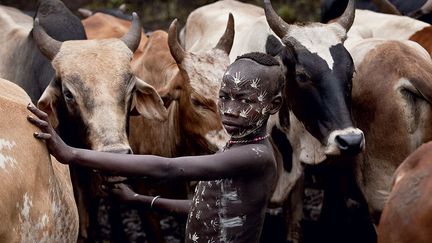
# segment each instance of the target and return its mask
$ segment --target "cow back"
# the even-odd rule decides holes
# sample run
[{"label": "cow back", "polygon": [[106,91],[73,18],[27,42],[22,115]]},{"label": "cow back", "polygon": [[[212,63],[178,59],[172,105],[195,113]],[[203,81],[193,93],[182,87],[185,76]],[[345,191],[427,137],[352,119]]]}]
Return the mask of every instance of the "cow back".
[{"label": "cow back", "polygon": [[432,232],[430,229],[432,226],[432,201],[430,197],[432,188],[432,142],[428,142],[420,147],[416,151],[406,158],[396,171],[394,176],[394,180],[391,192],[385,205],[378,229],[378,243],[406,243],[411,242],[424,243],[432,241]]},{"label": "cow back", "polygon": [[74,200],[68,167],[59,163],[52,166],[49,154],[44,144],[32,137],[33,132],[37,130],[25,119],[29,113],[26,108],[27,104],[31,102],[29,96],[18,86],[8,81],[0,79],[0,135],[0,170],[2,198],[0,203],[1,219],[5,220],[0,224],[0,242],[71,242],[76,240],[78,231],[78,216]]}]

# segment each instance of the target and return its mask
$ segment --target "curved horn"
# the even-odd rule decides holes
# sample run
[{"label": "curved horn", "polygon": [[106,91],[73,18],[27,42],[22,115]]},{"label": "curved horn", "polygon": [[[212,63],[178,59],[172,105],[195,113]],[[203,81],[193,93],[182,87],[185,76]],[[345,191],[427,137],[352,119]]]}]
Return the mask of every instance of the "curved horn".
[{"label": "curved horn", "polygon": [[349,0],[349,1],[345,10],[341,16],[336,19],[336,22],[342,26],[346,31],[347,32],[351,27],[353,23],[355,15],[355,1],[353,0]]},{"label": "curved horn", "polygon": [[429,0],[425,2],[425,3],[420,9],[412,11],[406,15],[413,18],[419,18],[424,15],[429,14],[431,11],[432,13],[432,0]]},{"label": "curved horn", "polygon": [[38,47],[44,56],[46,56],[51,61],[54,57],[59,51],[62,44],[62,42],[56,40],[50,37],[45,31],[39,24],[39,20],[37,17],[34,21],[34,26],[32,32],[33,37]]},{"label": "curved horn", "polygon": [[273,8],[271,4],[270,0],[264,0],[264,8],[267,21],[270,27],[275,33],[276,35],[282,39],[288,32],[289,28],[289,24],[288,24],[283,20],[278,15]]},{"label": "curved horn", "polygon": [[387,0],[373,0],[374,4],[379,8],[381,12],[389,14],[398,15],[402,15],[400,12],[392,3]]},{"label": "curved horn", "polygon": [[141,40],[141,35],[142,29],[140,21],[137,14],[134,11],[132,14],[132,25],[126,34],[121,37],[121,39],[129,48],[132,52],[135,52],[139,45]]},{"label": "curved horn", "polygon": [[235,32],[234,25],[234,19],[232,13],[229,13],[229,16],[226,29],[223,35],[220,39],[215,48],[218,49],[225,51],[228,55],[230,52],[233,44]]},{"label": "curved horn", "polygon": [[179,65],[183,60],[186,54],[186,52],[182,47],[179,42],[177,36],[177,24],[178,20],[174,19],[169,28],[168,33],[168,43],[170,50],[171,54],[174,58]]}]

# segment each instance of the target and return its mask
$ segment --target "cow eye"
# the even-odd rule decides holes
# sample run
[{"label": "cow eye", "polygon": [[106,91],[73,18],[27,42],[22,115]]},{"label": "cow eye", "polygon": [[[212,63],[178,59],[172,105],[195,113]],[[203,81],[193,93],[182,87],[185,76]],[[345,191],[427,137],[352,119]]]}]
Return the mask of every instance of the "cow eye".
[{"label": "cow eye", "polygon": [[297,73],[297,78],[298,82],[307,82],[309,79],[309,77],[304,73]]},{"label": "cow eye", "polygon": [[74,96],[73,95],[69,90],[65,90],[64,92],[64,96],[66,101],[70,102],[74,100]]}]

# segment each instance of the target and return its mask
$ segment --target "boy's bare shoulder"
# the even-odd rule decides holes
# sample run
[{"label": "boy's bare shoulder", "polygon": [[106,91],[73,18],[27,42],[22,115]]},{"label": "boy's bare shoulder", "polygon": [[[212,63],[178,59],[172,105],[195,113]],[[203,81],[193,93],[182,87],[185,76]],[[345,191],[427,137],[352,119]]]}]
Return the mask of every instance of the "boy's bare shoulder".
[{"label": "boy's bare shoulder", "polygon": [[266,144],[245,144],[247,145],[242,145],[240,149],[243,151],[244,155],[250,159],[257,160],[265,162],[272,162],[274,159],[273,151],[271,146]]}]

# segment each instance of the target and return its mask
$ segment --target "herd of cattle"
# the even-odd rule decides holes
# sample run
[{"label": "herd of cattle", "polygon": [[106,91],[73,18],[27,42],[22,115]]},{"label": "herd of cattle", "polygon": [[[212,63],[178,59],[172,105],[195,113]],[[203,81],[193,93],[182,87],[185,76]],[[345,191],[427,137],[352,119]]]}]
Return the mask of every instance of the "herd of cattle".
[{"label": "herd of cattle", "polygon": [[[146,36],[136,13],[128,21],[100,12],[80,20],[59,0],[42,0],[33,18],[14,8],[0,5],[0,149],[1,207],[0,242],[92,242],[97,221],[101,182],[105,180],[118,180],[81,167],[68,167],[54,161],[43,144],[31,136],[35,129],[27,120],[26,104],[33,102],[48,114],[51,122],[63,139],[72,146],[106,152],[150,154],[172,157],[213,153],[219,150],[229,138],[222,126],[217,108],[218,91],[224,70],[241,54],[254,51],[266,52],[278,58],[284,67],[286,78],[283,108],[270,119],[268,127],[278,164],[279,177],[269,207],[282,207],[285,220],[286,241],[299,242],[308,238],[302,224],[306,207],[304,198],[309,195],[308,168],[324,166],[344,179],[321,187],[320,215],[335,210],[329,195],[339,194],[343,205],[349,209],[365,203],[367,219],[372,226],[371,242],[432,242],[432,201],[430,197],[432,178],[432,137],[432,28],[429,24],[410,17],[355,9],[354,0],[349,0],[342,14],[326,23],[288,24],[279,17],[268,0],[264,0],[264,8],[232,0],[221,0],[190,12],[184,27],[179,32],[177,20],[173,21],[168,31],[158,30]],[[168,182],[164,189],[151,188],[164,196],[186,197],[189,185]],[[109,213],[114,240],[121,241],[121,231],[115,227],[119,209],[114,202]],[[328,227],[327,236],[334,242],[358,242],[341,237],[340,229]],[[145,192],[138,179],[134,186],[142,193],[149,193],[147,183]],[[432,10],[432,1],[427,1],[421,11]],[[142,212],[143,220],[155,221],[148,212]],[[154,242],[161,242],[164,237],[153,235]],[[151,226],[147,233],[151,235],[158,226]]]}]

